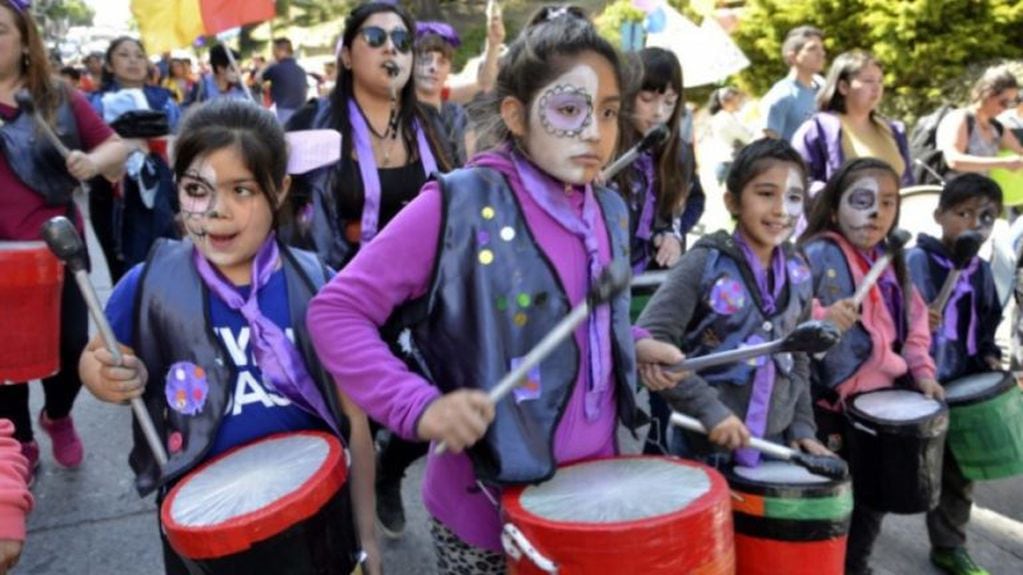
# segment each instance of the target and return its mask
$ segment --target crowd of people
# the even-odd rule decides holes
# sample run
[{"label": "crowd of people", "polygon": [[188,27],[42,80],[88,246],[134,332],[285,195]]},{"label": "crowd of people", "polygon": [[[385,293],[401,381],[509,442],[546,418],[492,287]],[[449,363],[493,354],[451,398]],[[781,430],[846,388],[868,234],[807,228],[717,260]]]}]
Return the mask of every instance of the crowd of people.
[{"label": "crowd of people", "polygon": [[[141,398],[168,460],[152,450],[137,419],[130,461],[140,496],[155,493],[161,505],[177,484],[210,461],[278,433],[324,432],[347,449],[343,571],[382,572],[377,532],[398,539],[406,527],[400,487],[409,464],[426,455],[423,495],[440,573],[504,573],[506,564],[498,505],[503,486],[544,482],[570,462],[621,455],[615,430],[646,424],[638,390],[649,389],[652,424],[643,452],[695,459],[721,470],[762,464],[750,438],[765,439],[814,456],[853,459],[844,423],[853,398],[882,389],[911,389],[939,401],[954,378],[1002,369],[1002,355],[993,338],[1002,310],[987,261],[972,255],[947,308],[935,308],[959,237],[969,231],[986,239],[1004,210],[1003,192],[986,171],[1023,168],[1019,83],[1005,68],[991,68],[975,83],[970,102],[943,117],[935,135],[944,183],[936,213],[942,237],[920,236],[910,251],[892,238],[899,221],[900,189],[917,182],[905,125],[882,115],[883,68],[869,52],[853,48],[836,57],[825,75],[824,31],[804,25],[789,32],[781,52],[791,71],[761,99],[763,124],[754,128],[743,122],[744,93],[725,85],[710,97],[710,144],[696,146],[685,136],[685,76],[676,54],[656,47],[622,56],[576,6],[544,6],[507,45],[501,12],[488,10],[486,45],[474,80],[456,86],[449,80],[460,36],[445,22],[417,22],[395,2],[365,2],[350,12],[336,48],[336,77],[314,98],[288,38],[272,41],[273,63],[240,75],[237,53],[220,43],[209,50],[209,69],[193,76],[189,59],[150,60],[141,41],[126,36],[84,59],[85,69],[52,70],[33,19],[18,0],[0,4],[0,179],[0,241],[38,241],[42,223],[62,214],[85,230],[72,193],[85,188],[93,226],[115,285],[105,311],[122,352],[115,357],[99,335],[88,342],[86,304],[68,271],[61,298],[60,371],[42,380],[46,401],[36,423],[51,437],[55,462],[77,468],[85,452],[70,413],[80,387],[113,404]],[[0,385],[0,573],[17,562],[39,457],[25,385]],[[598,305],[507,399],[493,400],[494,386],[600,284],[602,271],[617,264],[639,273],[668,270],[644,310],[631,306],[628,289]],[[932,561],[950,574],[985,574],[965,549],[973,485],[946,448],[938,505],[926,513]],[[825,354],[785,353],[695,373],[671,367],[688,358],[769,342],[811,319],[829,323],[842,337]],[[844,572],[867,573],[885,510],[873,508],[855,481]],[[722,201],[735,226],[686,243],[710,201]],[[16,102],[24,90],[70,152],[63,158]],[[165,571],[194,573],[192,559],[175,546],[160,515]],[[617,174],[604,172],[612,160],[662,128],[666,135]],[[709,433],[667,434],[672,411],[694,415]],[[309,150],[312,133],[339,133],[337,150]],[[720,195],[704,192],[696,159],[712,167]],[[293,168],[302,153],[327,157],[309,168]]]}]

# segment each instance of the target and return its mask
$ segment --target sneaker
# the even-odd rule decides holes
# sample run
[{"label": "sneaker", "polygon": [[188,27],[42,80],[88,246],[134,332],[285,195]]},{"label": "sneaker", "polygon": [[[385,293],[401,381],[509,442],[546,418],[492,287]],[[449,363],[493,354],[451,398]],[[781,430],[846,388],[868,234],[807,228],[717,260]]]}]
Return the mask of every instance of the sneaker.
[{"label": "sneaker", "polygon": [[988,571],[982,568],[977,565],[964,547],[957,547],[955,548],[932,548],[930,555],[930,559],[933,564],[951,575],[988,575]]},{"label": "sneaker", "polygon": [[27,461],[27,464],[25,476],[26,486],[30,488],[33,487],[40,464],[40,452],[39,447],[36,441],[21,442],[21,452]]},{"label": "sneaker", "polygon": [[51,439],[54,459],[62,466],[70,468],[76,468],[82,463],[84,451],[82,443],[76,431],[70,415],[57,420],[50,420],[43,409],[39,416],[39,424],[47,433]]},{"label": "sneaker", "polygon": [[382,532],[390,539],[398,539],[402,537],[406,523],[401,494],[401,486],[400,481],[385,481],[376,483],[376,505],[377,523]]}]

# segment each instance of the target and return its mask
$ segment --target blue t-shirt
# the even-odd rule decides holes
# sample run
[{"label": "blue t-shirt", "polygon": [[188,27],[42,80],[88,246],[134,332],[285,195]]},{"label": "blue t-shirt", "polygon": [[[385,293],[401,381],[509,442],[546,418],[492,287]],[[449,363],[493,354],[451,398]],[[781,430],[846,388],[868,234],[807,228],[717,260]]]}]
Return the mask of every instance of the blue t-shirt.
[{"label": "blue t-shirt", "polygon": [[816,99],[818,87],[817,83],[810,87],[804,86],[794,76],[789,75],[776,83],[763,98],[761,104],[761,109],[766,119],[766,129],[773,131],[783,140],[790,141],[793,135],[802,123],[811,118],[817,110]]},{"label": "blue t-shirt", "polygon": [[[235,368],[237,376],[227,403],[226,410],[208,457],[213,456],[234,447],[275,433],[313,429],[325,429],[325,424],[281,395],[270,391],[264,386],[261,371],[255,364],[250,346],[250,329],[240,312],[232,310],[216,296],[209,293],[209,308],[213,331],[223,344]],[[106,306],[106,314],[118,340],[125,343],[133,342],[135,300],[144,263],[133,267],[115,286]],[[288,304],[286,283],[283,268],[273,273],[268,283],[258,294],[259,308],[265,316],[283,329],[290,340],[294,340]],[[164,385],[166,375],[150,373],[148,385]],[[236,288],[243,297],[249,296],[249,286]]]}]

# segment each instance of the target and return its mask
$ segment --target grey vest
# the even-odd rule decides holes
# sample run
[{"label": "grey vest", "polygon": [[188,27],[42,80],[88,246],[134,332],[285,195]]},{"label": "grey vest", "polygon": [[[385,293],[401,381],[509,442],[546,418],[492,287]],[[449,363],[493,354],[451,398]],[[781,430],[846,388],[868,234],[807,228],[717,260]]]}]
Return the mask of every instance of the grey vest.
[{"label": "grey vest", "polygon": [[[67,205],[71,201],[72,193],[78,183],[67,170],[65,160],[45,136],[37,130],[36,124],[28,114],[20,113],[12,122],[0,122],[0,149],[15,175],[29,188],[41,195],[49,206]],[[56,111],[54,131],[65,146],[73,151],[82,147],[73,110],[62,89],[62,100]]]}]

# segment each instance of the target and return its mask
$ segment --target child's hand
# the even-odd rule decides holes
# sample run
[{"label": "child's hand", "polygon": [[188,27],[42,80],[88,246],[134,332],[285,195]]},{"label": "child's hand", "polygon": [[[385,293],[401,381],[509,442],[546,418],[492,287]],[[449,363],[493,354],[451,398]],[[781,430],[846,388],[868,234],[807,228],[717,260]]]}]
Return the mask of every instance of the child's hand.
[{"label": "child's hand", "polygon": [[663,365],[673,365],[682,361],[685,357],[679,349],[673,345],[650,338],[643,338],[636,343],[636,355],[641,382],[652,391],[657,391],[674,388],[678,382],[689,376],[690,372],[682,371],[677,372],[664,369]]},{"label": "child's hand", "polygon": [[942,321],[942,314],[937,310],[932,308],[928,308],[928,318],[929,328],[932,333],[936,332],[941,325]]},{"label": "child's hand", "polygon": [[495,416],[494,406],[486,393],[478,390],[463,389],[445,394],[431,403],[420,418],[417,428],[417,434],[422,440],[445,442],[450,453],[458,453],[474,444],[485,435],[488,426]]},{"label": "child's hand", "polygon": [[121,365],[116,364],[112,355],[102,343],[101,339],[97,337],[92,340],[83,355],[83,362],[87,359],[85,355],[90,354],[92,360],[99,366],[95,377],[83,377],[83,382],[93,395],[103,401],[114,403],[125,403],[142,395],[148,378],[148,374],[144,364],[134,355],[132,350],[125,346],[121,346],[123,361]]},{"label": "child's hand", "polygon": [[838,456],[836,454],[829,450],[815,438],[802,438],[804,439],[795,440],[790,443],[790,446],[794,449],[803,451],[812,455],[836,457]]},{"label": "child's hand", "polygon": [[665,233],[659,235],[654,238],[654,244],[657,248],[657,252],[655,256],[655,260],[660,267],[670,268],[677,262],[682,253],[682,248],[681,241],[673,235]]},{"label": "child's hand", "polygon": [[742,421],[734,415],[730,415],[724,420],[719,423],[712,429],[708,435],[708,439],[713,443],[731,450],[737,449],[748,444],[750,437],[750,433]]},{"label": "child's hand", "polygon": [[824,320],[832,323],[843,333],[847,331],[859,318],[858,310],[852,298],[848,298],[836,302],[830,306],[826,308],[825,313]]},{"label": "child's hand", "polygon": [[932,379],[922,379],[917,382],[917,386],[920,392],[922,392],[927,397],[939,400],[943,400],[945,397],[945,392],[943,387],[936,381]]},{"label": "child's hand", "polygon": [[15,540],[0,540],[0,575],[5,575],[11,569],[15,567],[20,557],[23,547],[23,542]]},{"label": "child's hand", "polygon": [[998,371],[1002,370],[1002,363],[1000,358],[993,356],[986,356],[984,359],[985,364],[993,371]]}]

